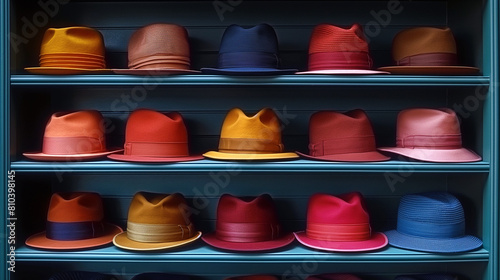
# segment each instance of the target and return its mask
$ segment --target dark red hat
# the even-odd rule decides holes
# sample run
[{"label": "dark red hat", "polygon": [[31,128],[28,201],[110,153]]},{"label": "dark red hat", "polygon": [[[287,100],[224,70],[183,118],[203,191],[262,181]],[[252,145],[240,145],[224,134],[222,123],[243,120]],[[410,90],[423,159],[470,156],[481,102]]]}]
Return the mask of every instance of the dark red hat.
[{"label": "dark red hat", "polygon": [[188,144],[188,133],[181,114],[177,112],[173,112],[164,114],[153,110],[145,109],[139,109],[132,112],[127,122],[125,139],[124,154],[118,154],[108,157],[111,159],[123,161],[140,162],[173,162],[190,161],[203,159],[202,155],[189,155]]},{"label": "dark red hat", "polygon": [[216,231],[202,236],[202,239],[208,244],[218,248],[239,251],[256,251],[276,249],[290,244],[294,239],[293,233],[284,233],[282,228],[279,222],[273,200],[270,195],[264,194],[257,197],[237,197],[227,194],[223,194],[219,200],[217,211]]},{"label": "dark red hat", "polygon": [[384,161],[390,158],[379,153],[376,149],[375,137],[368,117],[364,111],[360,109],[356,109],[345,113],[330,111],[322,111],[314,113],[310,118],[309,127],[309,136],[310,140],[309,147],[309,155],[300,153],[301,156],[311,159],[331,161],[344,161],[361,162]]},{"label": "dark red hat", "polygon": [[375,250],[385,247],[388,243],[387,237],[382,233],[373,233],[370,226],[369,215],[366,208],[363,197],[359,192],[352,192],[343,195],[335,196],[321,193],[313,195],[309,201],[307,215],[307,227],[305,231],[295,233],[297,240],[304,245],[313,248],[322,250],[351,252]]}]

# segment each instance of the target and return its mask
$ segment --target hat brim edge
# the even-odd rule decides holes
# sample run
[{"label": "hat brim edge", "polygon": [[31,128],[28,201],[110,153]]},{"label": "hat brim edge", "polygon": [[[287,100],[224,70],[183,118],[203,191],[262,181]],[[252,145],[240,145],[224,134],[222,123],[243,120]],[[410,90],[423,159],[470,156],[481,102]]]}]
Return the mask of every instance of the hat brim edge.
[{"label": "hat brim edge", "polygon": [[[388,238],[384,233],[378,232],[372,233],[371,239],[364,241],[340,242],[335,242],[312,239],[306,236],[305,231],[299,232],[294,232],[295,238],[303,245],[310,248],[326,251],[345,252],[355,252],[372,251],[384,248],[388,245]],[[359,245],[350,247],[346,245]],[[318,245],[319,242],[322,245]]]},{"label": "hat brim edge", "polygon": [[122,232],[122,233],[115,235],[112,241],[115,246],[122,249],[134,251],[153,251],[169,249],[178,247],[194,242],[202,236],[202,232],[198,231],[193,237],[179,241],[168,242],[148,243],[139,242],[131,240],[127,237],[127,231]]},{"label": "hat brim edge", "polygon": [[478,238],[474,236],[468,235],[458,238],[440,239],[436,239],[417,237],[412,236],[400,233],[396,230],[392,230],[384,232],[389,240],[389,244],[392,246],[404,249],[433,253],[458,253],[470,251],[478,249],[483,245],[482,241]]},{"label": "hat brim edge", "polygon": [[65,161],[70,160],[74,161],[94,159],[106,156],[115,153],[124,151],[122,149],[114,149],[109,151],[97,153],[84,154],[64,155],[56,155],[41,153],[42,152],[34,153],[29,152],[23,153],[23,156],[33,160],[42,161]]},{"label": "hat brim edge", "polygon": [[292,232],[284,234],[281,238],[274,240],[259,242],[230,242],[221,240],[216,237],[215,232],[211,232],[213,233],[206,234],[201,238],[205,243],[216,248],[233,251],[241,251],[245,252],[258,251],[265,251],[278,249],[286,246],[292,243],[295,239],[295,238]]},{"label": "hat brim edge", "polygon": [[438,149],[417,149],[394,147],[382,147],[377,149],[380,151],[392,153],[404,156],[410,158],[422,161],[432,162],[455,163],[476,162],[482,160],[481,156],[478,155],[474,152],[465,148],[440,150]]},{"label": "hat brim edge", "polygon": [[291,159],[295,159],[300,157],[295,153],[291,152],[278,153],[260,154],[256,154],[224,153],[216,151],[210,151],[203,154],[204,157],[212,159],[223,160],[240,160],[245,161],[270,160]]},{"label": "hat brim edge", "polygon": [[110,159],[120,161],[130,162],[149,163],[168,163],[181,162],[201,160],[205,158],[201,155],[194,155],[182,157],[172,157],[168,158],[164,157],[148,157],[138,156],[119,154],[111,154],[107,156]]},{"label": "hat brim edge", "polygon": [[313,156],[296,151],[298,155],[307,159],[314,160],[324,161],[345,162],[378,162],[390,160],[391,158],[383,155],[377,151],[361,153],[341,154],[335,155]]}]

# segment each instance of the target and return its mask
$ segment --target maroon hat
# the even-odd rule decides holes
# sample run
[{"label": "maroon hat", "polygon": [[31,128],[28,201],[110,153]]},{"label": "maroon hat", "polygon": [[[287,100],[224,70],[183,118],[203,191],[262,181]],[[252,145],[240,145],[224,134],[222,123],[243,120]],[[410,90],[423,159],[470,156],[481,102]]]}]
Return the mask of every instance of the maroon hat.
[{"label": "maroon hat", "polygon": [[350,161],[354,162],[383,161],[391,159],[379,153],[376,149],[375,137],[368,117],[364,111],[360,109],[356,109],[343,114],[339,112],[329,111],[322,111],[314,113],[310,118],[309,127],[309,155],[300,153],[301,156],[311,159],[331,161]]},{"label": "maroon hat", "polygon": [[359,192],[353,192],[337,196],[319,193],[312,196],[309,201],[307,215],[307,227],[305,231],[295,233],[297,240],[304,245],[313,248],[322,250],[351,252],[375,250],[385,247],[388,243],[387,237],[382,233],[373,233],[370,226],[369,215],[366,208],[363,197]]},{"label": "maroon hat", "polygon": [[325,274],[311,275],[306,278],[306,280],[360,280],[362,279],[357,276],[352,274],[340,273],[327,273]]},{"label": "maroon hat", "polygon": [[217,211],[216,231],[202,236],[202,239],[208,244],[218,248],[237,251],[258,251],[276,249],[290,244],[294,239],[293,233],[284,233],[278,219],[273,200],[269,194],[263,194],[257,197],[237,197],[227,194],[223,194],[219,200]]}]

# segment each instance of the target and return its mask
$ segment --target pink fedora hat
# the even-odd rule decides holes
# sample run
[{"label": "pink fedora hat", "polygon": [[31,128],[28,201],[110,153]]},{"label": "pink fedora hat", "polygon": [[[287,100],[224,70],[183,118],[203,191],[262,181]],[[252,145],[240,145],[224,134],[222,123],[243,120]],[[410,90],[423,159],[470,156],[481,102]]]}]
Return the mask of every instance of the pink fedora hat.
[{"label": "pink fedora hat", "polygon": [[358,192],[354,192],[336,196],[321,193],[313,195],[309,200],[307,214],[307,225],[305,231],[294,233],[298,241],[304,245],[316,249],[330,251],[350,252],[367,251],[379,249],[385,247],[388,243],[387,237],[382,233],[372,232],[370,224],[369,217],[362,195]]},{"label": "pink fedora hat", "polygon": [[435,109],[415,108],[401,111],[398,116],[396,134],[396,147],[387,147],[379,148],[380,151],[390,152],[419,160],[433,162],[469,162],[480,161],[481,157],[472,151],[462,147],[460,124],[455,112],[450,109]]}]

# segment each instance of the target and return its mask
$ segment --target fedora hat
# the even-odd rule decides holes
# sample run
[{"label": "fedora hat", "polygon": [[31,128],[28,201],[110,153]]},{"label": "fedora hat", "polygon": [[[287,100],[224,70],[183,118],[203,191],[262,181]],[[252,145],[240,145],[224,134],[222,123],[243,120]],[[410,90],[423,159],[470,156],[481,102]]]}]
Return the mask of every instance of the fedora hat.
[{"label": "fedora hat", "polygon": [[360,109],[356,109],[345,113],[330,111],[320,111],[313,114],[310,119],[309,124],[309,154],[305,154],[298,152],[298,154],[309,159],[332,161],[351,161],[355,162],[384,161],[390,159],[376,151],[376,147],[375,138],[370,121],[364,111]]},{"label": "fedora hat", "polygon": [[306,278],[306,280],[363,280],[357,276],[352,274],[342,273],[324,273],[326,274],[311,275]]},{"label": "fedora hat", "polygon": [[482,246],[482,241],[476,237],[465,234],[465,217],[463,208],[459,200],[451,194],[446,192],[429,192],[427,193],[421,193],[404,195],[400,201],[397,218],[397,228],[386,232],[390,245],[401,248],[419,251],[438,253],[455,253],[468,251],[476,249]]},{"label": "fedora hat", "polygon": [[284,146],[281,139],[281,129],[280,122],[274,111],[269,108],[264,108],[254,115],[249,118],[240,108],[233,108],[227,114],[222,126],[219,144],[219,151],[210,151],[202,155],[208,158],[223,160],[260,160],[291,159],[298,158],[297,153],[288,152],[284,152]]},{"label": "fedora hat", "polygon": [[263,194],[256,197],[236,197],[229,194],[223,194],[220,198],[218,203],[217,210],[216,231],[205,235],[201,238],[208,244],[217,248],[235,251],[259,251],[276,249],[290,244],[294,239],[293,234],[284,232],[278,218],[273,199],[267,194]]},{"label": "fedora hat", "polygon": [[309,200],[307,212],[307,223],[305,231],[295,233],[297,240],[304,245],[316,249],[329,251],[352,252],[367,251],[379,249],[384,247],[388,244],[387,237],[382,233],[372,232],[369,219],[369,215],[367,211],[363,196],[358,192],[353,192],[336,196],[321,193],[315,194]]},{"label": "fedora hat", "polygon": [[39,59],[39,67],[30,67],[24,69],[34,74],[63,75],[86,74],[109,73],[111,69],[106,69],[104,40],[102,34],[95,29],[81,26],[58,28],[50,28],[45,31],[42,41]]},{"label": "fedora hat", "polygon": [[189,155],[188,142],[188,133],[181,114],[177,112],[166,113],[164,114],[153,110],[145,109],[139,109],[132,112],[127,121],[125,136],[124,154],[114,154],[107,156],[111,159],[123,161],[140,162],[173,162],[190,161],[203,159],[202,155]]},{"label": "fedora hat", "polygon": [[218,68],[202,68],[201,71],[206,74],[241,75],[282,75],[295,73],[298,69],[279,69],[278,42],[277,36],[273,27],[267,24],[261,24],[248,28],[233,24],[226,28],[221,40],[218,61]]},{"label": "fedora hat", "polygon": [[114,237],[113,242],[119,248],[137,251],[145,251],[167,249],[178,247],[193,242],[199,238],[202,233],[195,230],[194,224],[190,220],[183,211],[183,207],[188,205],[183,195],[179,193],[170,194],[164,194],[145,192],[138,192],[133,196],[128,212],[127,231],[119,234]]},{"label": "fedora hat", "polygon": [[160,75],[183,74],[200,73],[200,71],[190,70],[190,48],[188,34],[187,30],[182,26],[174,24],[158,23],[154,23],[143,27],[134,32],[129,40],[128,49],[128,65],[129,69],[112,69],[114,73],[121,74],[144,75]]},{"label": "fedora hat", "polygon": [[372,70],[373,64],[369,51],[368,43],[366,39],[361,25],[356,23],[347,29],[328,24],[318,24],[313,30],[310,41],[309,48],[308,72],[299,72],[296,74],[352,74],[356,75],[371,74],[388,74],[388,72]]},{"label": "fedora hat", "polygon": [[148,272],[144,273],[141,273],[136,275],[131,278],[131,280],[189,280],[190,278],[189,276],[185,275],[171,274],[167,273],[155,272]]},{"label": "fedora hat", "polygon": [[414,108],[401,111],[398,115],[396,133],[396,147],[385,147],[379,148],[379,150],[396,154],[419,160],[433,162],[469,162],[480,161],[481,157],[469,150],[462,147],[460,124],[455,112],[450,109],[436,109]]},{"label": "fedora hat", "polygon": [[102,157],[115,152],[119,152],[120,149],[107,150],[104,123],[104,119],[101,113],[95,110],[85,110],[73,112],[57,112],[52,115],[45,128],[43,139],[42,152],[27,152],[22,155],[34,160],[45,161],[75,161],[88,160]]},{"label": "fedora hat", "polygon": [[53,274],[49,279],[50,280],[118,280],[117,278],[112,275],[109,275],[96,272],[82,271],[63,271],[65,272],[61,272]]},{"label": "fedora hat", "polygon": [[121,228],[117,226],[103,221],[104,216],[102,200],[99,194],[91,192],[70,192],[66,193],[54,193],[51,197],[47,217],[46,230],[31,236],[25,241],[26,245],[37,248],[58,250],[81,249],[96,247],[111,243],[115,235],[122,232]]},{"label": "fedora hat", "polygon": [[392,66],[377,68],[381,71],[386,71],[395,74],[426,75],[460,75],[475,74],[479,72],[478,67],[458,66],[457,48],[454,36],[450,28],[419,27],[404,30],[398,33],[394,38],[392,44],[392,56],[396,66]]},{"label": "fedora hat", "polygon": [[397,276],[394,280],[459,280],[459,276],[447,273],[431,273],[429,274],[425,274],[405,275],[401,275]]}]

